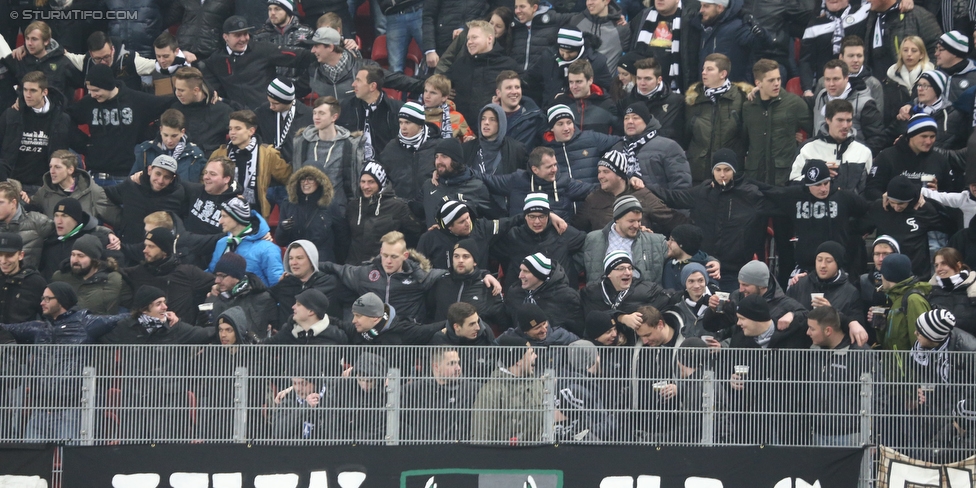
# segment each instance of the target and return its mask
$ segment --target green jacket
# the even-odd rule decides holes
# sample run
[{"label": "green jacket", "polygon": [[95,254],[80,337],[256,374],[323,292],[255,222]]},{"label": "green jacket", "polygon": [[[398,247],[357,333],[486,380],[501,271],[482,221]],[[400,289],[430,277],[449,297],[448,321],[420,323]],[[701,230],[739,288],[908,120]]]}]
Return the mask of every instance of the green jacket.
[{"label": "green jacket", "polygon": [[79,309],[88,309],[92,314],[107,315],[119,314],[120,300],[124,284],[121,274],[111,264],[107,266],[103,265],[91,278],[85,279],[70,272],[70,269],[64,268],[54,273],[51,282],[61,281],[69,284],[76,292],[78,299],[77,305]]},{"label": "green jacket", "polygon": [[[888,326],[881,339],[883,349],[909,351],[915,342],[916,319],[920,316],[931,309],[927,298],[932,288],[931,284],[927,282],[921,282],[912,277],[895,285],[887,294],[891,302],[891,307],[888,314]],[[908,302],[902,311],[904,298],[913,289],[919,292],[908,295]]]},{"label": "green jacket", "polygon": [[541,379],[532,377],[516,378],[509,373],[500,369],[495,371],[478,393],[473,406],[471,428],[471,441],[478,443],[498,443],[507,444],[514,438],[520,443],[541,443],[544,430],[544,387]]},{"label": "green jacket", "polygon": [[782,186],[788,181],[793,162],[799,150],[795,134],[801,130],[812,136],[812,114],[806,102],[798,96],[783,89],[777,97],[770,100],[768,108],[764,107],[758,93],[753,101],[745,102],[742,109],[744,139],[747,143],[748,149],[744,166],[746,175],[756,180],[772,185]]},{"label": "green jacket", "polygon": [[745,143],[742,134],[742,110],[748,93],[752,90],[752,86],[745,83],[733,83],[732,88],[717,97],[716,104],[704,95],[704,89],[702,83],[694,83],[688,90],[685,96],[686,107],[685,128],[691,139],[687,151],[687,158],[690,164],[693,182],[701,182],[711,178],[711,157],[714,152],[722,148],[731,148],[742,159],[745,154]]}]

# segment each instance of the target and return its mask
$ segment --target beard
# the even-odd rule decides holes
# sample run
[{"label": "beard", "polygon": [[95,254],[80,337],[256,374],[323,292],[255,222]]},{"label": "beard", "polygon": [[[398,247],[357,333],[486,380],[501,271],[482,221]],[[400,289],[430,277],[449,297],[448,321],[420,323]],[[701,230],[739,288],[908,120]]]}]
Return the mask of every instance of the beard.
[{"label": "beard", "polygon": [[95,263],[93,263],[86,267],[82,267],[79,265],[71,264],[71,274],[78,276],[86,276],[91,270]]}]

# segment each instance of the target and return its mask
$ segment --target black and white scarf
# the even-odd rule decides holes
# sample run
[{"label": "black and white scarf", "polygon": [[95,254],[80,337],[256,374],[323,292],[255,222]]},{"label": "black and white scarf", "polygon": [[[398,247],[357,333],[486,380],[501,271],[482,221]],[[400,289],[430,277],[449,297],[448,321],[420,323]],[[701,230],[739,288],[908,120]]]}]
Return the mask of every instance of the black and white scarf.
[{"label": "black and white scarf", "polygon": [[949,340],[945,340],[938,348],[930,349],[924,348],[916,341],[912,347],[910,354],[914,362],[920,366],[924,367],[928,367],[934,355],[937,376],[947,383],[949,379],[949,374],[951,367],[949,355],[945,354],[948,348]]},{"label": "black and white scarf", "polygon": [[[682,3],[680,0],[677,6],[677,11],[672,21],[671,29],[672,37],[672,42],[670,50],[672,55],[672,64],[667,68],[668,76],[673,79],[679,76],[680,72],[680,58],[679,54],[680,50],[680,38]],[[657,27],[658,11],[651,9],[641,24],[641,29],[638,34],[637,43],[643,43],[649,45],[654,37],[654,33]]]},{"label": "black and white scarf", "polygon": [[398,139],[401,145],[406,149],[415,151],[419,150],[420,146],[426,142],[429,136],[429,128],[425,125],[417,134],[412,137],[404,137],[401,132],[398,132]]},{"label": "black and white scarf", "polygon": [[568,69],[569,65],[576,61],[584,58],[585,45],[580,46],[580,50],[578,56],[571,60],[563,60],[559,54],[556,55],[556,60],[560,68],[562,68],[562,74],[563,78],[568,78]]},{"label": "black and white scarf", "polygon": [[961,270],[958,274],[953,275],[947,278],[936,278],[936,285],[947,291],[951,291],[963,284],[969,276],[969,272],[965,270]]},{"label": "black and white scarf", "polygon": [[731,89],[731,80],[726,79],[724,83],[720,86],[715,88],[705,88],[704,95],[710,99],[715,104],[717,97],[727,92]]},{"label": "black and white scarf", "polygon": [[349,63],[351,59],[351,55],[348,51],[344,51],[340,58],[339,62],[334,67],[327,64],[320,64],[321,68],[332,84],[334,84],[339,76],[345,72],[345,68]]},{"label": "black and white scarf", "polygon": [[165,146],[161,141],[158,146],[168,154],[178,161],[180,157],[184,151],[188,142],[188,136],[184,134],[180,139],[176,146],[171,150],[165,147]]},{"label": "black and white scarf", "polygon": [[158,73],[163,74],[164,72],[171,75],[175,73],[179,68],[184,67],[190,67],[191,65],[186,60],[181,50],[177,49],[173,63],[167,68],[163,69],[157,60],[155,63],[155,71]]},{"label": "black and white scarf", "polygon": [[841,41],[844,37],[845,27],[844,20],[849,14],[851,10],[851,6],[849,4],[848,7],[843,11],[837,14],[831,12],[824,7],[823,12],[824,16],[830,20],[833,27],[832,44],[832,50],[834,55],[838,55],[840,52]]},{"label": "black and white scarf", "polygon": [[442,112],[440,134],[441,138],[448,139],[453,137],[453,130],[451,120],[451,114],[450,107],[449,103],[445,103],[441,106]]},{"label": "black and white scarf", "polygon": [[164,319],[162,319],[145,314],[143,314],[138,317],[138,323],[146,329],[147,334],[151,334],[154,332],[167,326],[167,321]]},{"label": "black and white scarf", "polygon": [[618,309],[620,305],[629,293],[630,288],[617,292],[609,278],[603,280],[602,292],[603,290],[604,303],[614,310]]},{"label": "black and white scarf", "polygon": [[373,104],[366,104],[364,122],[364,160],[371,160],[375,158],[376,152],[374,149],[371,137],[371,130],[370,117],[373,112],[377,109],[379,104],[383,101],[385,94],[381,91],[378,98]]},{"label": "black and white scarf", "polygon": [[252,204],[257,203],[256,198],[256,180],[257,158],[258,153],[256,137],[252,137],[250,141],[246,147],[242,149],[230,144],[228,150],[228,157],[234,162],[237,169],[236,173],[238,185],[242,190],[242,194],[247,201]]},{"label": "black and white scarf", "polygon": [[294,119],[296,108],[293,103],[290,110],[278,116],[277,121],[278,132],[276,135],[275,143],[274,145],[275,149],[280,149],[283,144],[287,139],[287,136]]},{"label": "black and white scarf", "polygon": [[945,101],[943,96],[939,96],[935,102],[928,105],[921,103],[916,99],[916,104],[913,106],[912,111],[913,114],[923,113],[929,115],[939,111],[945,106]]},{"label": "black and white scarf", "polygon": [[629,175],[639,174],[639,169],[640,167],[638,155],[643,146],[645,145],[655,138],[657,134],[656,130],[646,131],[640,138],[630,142],[624,141],[625,145],[625,152],[626,152],[629,165],[628,170]]}]

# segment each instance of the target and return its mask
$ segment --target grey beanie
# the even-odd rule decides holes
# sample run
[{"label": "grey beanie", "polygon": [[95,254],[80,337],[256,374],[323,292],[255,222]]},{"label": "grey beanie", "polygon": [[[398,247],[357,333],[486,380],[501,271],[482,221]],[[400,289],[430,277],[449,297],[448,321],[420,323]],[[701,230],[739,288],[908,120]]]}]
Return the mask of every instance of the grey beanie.
[{"label": "grey beanie", "polygon": [[769,279],[770,277],[769,270],[766,264],[756,259],[745,264],[740,270],[738,276],[738,281],[749,285],[753,285],[765,288],[769,287]]}]

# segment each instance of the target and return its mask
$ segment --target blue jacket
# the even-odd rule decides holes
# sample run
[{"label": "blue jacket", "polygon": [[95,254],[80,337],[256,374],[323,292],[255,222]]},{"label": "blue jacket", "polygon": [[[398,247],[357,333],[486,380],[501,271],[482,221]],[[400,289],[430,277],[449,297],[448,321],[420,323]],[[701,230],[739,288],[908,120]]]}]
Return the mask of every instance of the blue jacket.
[{"label": "blue jacket", "polygon": [[[281,258],[282,252],[280,248],[272,242],[264,240],[263,237],[270,232],[270,228],[266,221],[256,212],[252,212],[252,224],[256,222],[259,228],[257,232],[244,237],[235,252],[245,258],[247,262],[247,271],[253,273],[260,278],[266,286],[271,287],[279,281],[284,271]],[[227,248],[228,235],[222,238],[217,242],[212,259],[207,271],[213,273],[216,264]]]},{"label": "blue jacket", "polygon": [[584,182],[598,185],[598,162],[602,155],[620,141],[620,137],[600,133],[587,130],[576,130],[570,140],[564,143],[557,142],[551,131],[544,132],[542,146],[551,148],[555,153],[560,173],[567,172],[570,178]]},{"label": "blue jacket", "polygon": [[[202,173],[205,168],[207,161],[202,150],[194,143],[186,142],[185,148],[177,160],[178,165],[177,172],[180,180],[184,182],[200,183]],[[155,158],[166,153],[160,146],[160,138],[143,142],[135,146],[134,152],[135,158],[130,175],[140,171],[145,171]]]},{"label": "blue jacket", "polygon": [[744,24],[740,16],[743,5],[743,0],[730,0],[728,8],[721,14],[713,25],[709,27],[703,26],[700,14],[694,16],[690,23],[692,29],[699,33],[701,37],[698,54],[697,67],[699,74],[705,59],[709,54],[720,53],[728,56],[731,62],[731,71],[727,77],[733,82],[747,81],[751,65],[749,61],[750,50],[754,43],[754,36],[749,25]]}]

